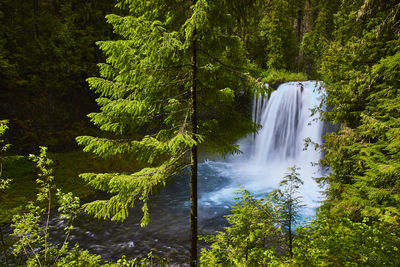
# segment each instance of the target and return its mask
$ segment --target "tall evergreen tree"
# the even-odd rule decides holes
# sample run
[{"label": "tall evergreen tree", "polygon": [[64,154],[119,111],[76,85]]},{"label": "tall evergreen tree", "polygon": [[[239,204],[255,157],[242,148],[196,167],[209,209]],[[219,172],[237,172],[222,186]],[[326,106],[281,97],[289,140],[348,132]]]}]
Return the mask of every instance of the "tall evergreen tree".
[{"label": "tall evergreen tree", "polygon": [[5,0],[0,3],[0,108],[1,119],[6,118],[10,120],[10,130],[6,136],[14,145],[12,150],[21,153],[30,153],[37,149],[38,145],[47,144],[52,151],[70,149],[75,147],[74,138],[88,124],[85,115],[90,112],[96,110],[95,96],[86,90],[85,78],[96,74],[99,57],[99,51],[94,42],[100,39],[109,39],[112,35],[112,27],[106,23],[104,16],[112,10],[113,2],[108,0],[67,1],[39,0],[35,1],[13,0]]},{"label": "tall evergreen tree", "polygon": [[279,258],[280,244],[282,244],[282,228],[277,226],[279,224],[279,207],[273,203],[273,199],[269,196],[264,198],[256,198],[247,191],[242,189],[238,194],[239,195],[235,200],[235,204],[231,206],[231,214],[225,216],[230,226],[224,228],[224,231],[219,232],[215,235],[211,235],[202,237],[205,241],[211,243],[208,249],[202,249],[200,259],[202,266],[263,266],[272,265]]},{"label": "tall evergreen tree", "polygon": [[87,212],[97,217],[117,221],[124,220],[128,214],[128,208],[133,206],[136,200],[141,201],[143,214],[142,225],[146,225],[149,221],[147,202],[151,194],[159,190],[185,167],[190,166],[191,172],[191,213],[190,217],[191,231],[191,254],[190,261],[192,266],[197,265],[197,148],[199,143],[206,143],[208,147],[219,153],[237,152],[237,146],[231,143],[238,137],[255,129],[255,125],[239,112],[235,100],[242,90],[253,88],[255,84],[252,78],[245,73],[248,64],[241,40],[233,31],[235,20],[227,7],[232,4],[228,1],[186,0],[132,1],[122,0],[116,5],[126,11],[127,16],[108,15],[106,20],[113,25],[115,33],[121,36],[122,40],[97,42],[107,57],[106,63],[99,64],[101,77],[93,77],[88,79],[90,87],[101,96],[96,100],[101,108],[101,112],[89,114],[90,119],[102,130],[113,133],[106,138],[83,136],[77,138],[78,143],[84,146],[84,151],[92,152],[102,157],[125,156],[142,160],[150,166],[135,173],[87,173],[81,175],[88,183],[99,189],[114,194],[108,199],[91,202],[85,205]]},{"label": "tall evergreen tree", "polygon": [[309,14],[308,15],[311,19],[310,23],[311,31],[305,32],[302,37],[301,50],[303,54],[303,67],[305,71],[313,76],[313,77],[318,76],[318,72],[321,62],[323,52],[325,51],[329,44],[333,40],[334,24],[334,16],[338,11],[341,0],[310,0],[310,5]]},{"label": "tall evergreen tree", "polygon": [[279,210],[278,211],[279,221],[286,234],[287,244],[290,257],[294,256],[293,255],[293,247],[294,231],[296,223],[298,223],[300,215],[300,210],[303,205],[301,203],[301,198],[302,198],[299,194],[299,189],[303,182],[299,177],[300,173],[296,172],[300,169],[295,166],[289,168],[290,173],[287,173],[280,183],[280,189],[275,190],[270,193],[274,200]]},{"label": "tall evergreen tree", "polygon": [[400,1],[383,1],[350,1],[342,4],[336,18],[335,40],[325,52],[322,64],[322,73],[327,85],[327,93],[326,104],[332,107],[331,111],[325,113],[325,117],[332,122],[342,124],[338,132],[326,135],[326,155],[322,162],[333,170],[326,180],[330,186],[327,192],[327,201],[325,207],[335,216],[347,216],[358,223],[367,217],[373,222],[382,223],[391,227],[398,227],[400,222],[399,181],[400,166],[399,155],[400,148],[399,129],[399,91],[400,83],[397,77],[400,73],[399,23]]},{"label": "tall evergreen tree", "polygon": [[295,18],[295,6],[288,0],[273,0],[268,3],[265,10],[265,14],[259,25],[259,33],[264,41],[266,67],[269,69],[286,69],[293,70],[295,67],[295,61],[298,49],[298,43],[296,39],[296,34],[294,30],[293,25]]}]

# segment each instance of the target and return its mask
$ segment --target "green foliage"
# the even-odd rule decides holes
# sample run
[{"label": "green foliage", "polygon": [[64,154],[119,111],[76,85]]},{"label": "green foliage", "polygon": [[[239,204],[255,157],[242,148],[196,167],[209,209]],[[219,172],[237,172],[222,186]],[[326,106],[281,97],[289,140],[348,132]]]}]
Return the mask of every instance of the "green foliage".
[{"label": "green foliage", "polygon": [[272,202],[270,198],[255,198],[247,190],[241,190],[231,210],[232,214],[226,216],[230,226],[225,228],[225,232],[220,232],[216,235],[200,237],[207,242],[212,243],[209,249],[202,249],[202,254],[199,262],[204,266],[264,266],[278,257],[277,249],[281,246],[281,241],[282,231],[276,223],[278,220],[278,211]]},{"label": "green foliage", "polygon": [[296,171],[300,169],[295,166],[289,168],[289,173],[281,180],[280,185],[280,189],[274,190],[270,194],[273,199],[277,209],[278,219],[279,223],[283,229],[286,236],[288,249],[290,256],[294,255],[293,254],[293,248],[294,230],[299,221],[301,208],[303,207],[301,199],[302,197],[298,189],[303,185],[303,181],[299,177],[300,174]]},{"label": "green foliage", "polygon": [[4,177],[12,177],[12,181],[8,185],[7,189],[2,191],[0,194],[0,224],[9,223],[11,220],[13,215],[25,207],[27,202],[35,198],[35,181],[34,183],[35,171],[32,162],[27,159],[27,157],[19,156],[8,156],[4,157],[3,168],[3,173]]},{"label": "green foliage", "polygon": [[292,81],[304,81],[308,78],[306,74],[304,73],[297,73],[291,72],[284,70],[269,69],[269,70],[263,73],[262,75],[263,77],[262,82],[270,84],[270,85],[274,85]]},{"label": "green foliage", "polygon": [[[201,237],[207,242],[211,243],[210,249],[202,249],[201,264],[205,266],[396,266],[400,263],[397,256],[400,248],[399,230],[396,225],[383,224],[378,221],[372,221],[366,218],[359,222],[355,222],[345,217],[332,216],[324,211],[320,211],[312,222],[296,229],[296,234],[291,233],[290,227],[294,225],[296,213],[301,206],[296,191],[302,183],[298,177],[297,168],[293,167],[281,183],[282,191],[272,191],[267,198],[256,199],[244,190],[232,208],[232,214],[226,216],[230,225],[216,235]],[[284,252],[289,250],[292,254],[288,258]],[[293,234],[292,245],[289,239],[289,233]],[[288,249],[291,244],[292,250]]]},{"label": "green foliage", "polygon": [[378,223],[372,223],[367,220],[360,222],[354,222],[346,218],[337,217],[332,218],[319,214],[319,218],[313,221],[310,225],[297,229],[299,236],[297,240],[297,245],[294,249],[294,256],[290,264],[296,266],[396,266],[400,264],[398,255],[400,246],[398,228],[388,228]]},{"label": "green foliage", "polygon": [[152,255],[152,252],[149,252],[144,258],[140,259],[136,258],[129,260],[128,261],[124,255],[121,259],[118,259],[116,263],[108,263],[100,266],[109,267],[150,267],[161,266],[159,267],[169,266],[169,262],[164,258],[160,258]]},{"label": "green foliage", "polygon": [[[143,203],[143,226],[149,221],[146,201],[150,194],[157,192],[176,174],[188,165],[188,153],[192,147],[202,143],[220,153],[233,153],[238,151],[237,146],[232,143],[239,137],[254,130],[257,126],[238,111],[235,100],[242,90],[254,88],[256,84],[247,73],[248,63],[241,39],[230,30],[234,28],[234,21],[227,6],[228,1],[214,1],[198,0],[194,5],[192,1],[159,1],[154,3],[139,1],[121,1],[116,5],[125,11],[127,16],[108,15],[107,19],[121,39],[114,41],[101,41],[97,43],[106,56],[106,63],[99,64],[101,77],[88,78],[89,87],[100,95],[97,102],[100,107],[100,112],[88,114],[92,122],[102,130],[111,133],[106,139],[90,136],[79,136],[76,141],[87,151],[105,158],[118,156],[125,157],[134,157],[148,166],[137,172],[91,173],[82,174],[83,179],[96,188],[113,194],[110,199],[96,201],[85,205],[86,212],[97,217],[117,221],[124,220],[128,214],[128,209],[138,201]],[[190,90],[192,77],[197,85],[197,97],[198,133],[194,136],[195,129],[191,129],[192,100],[190,96]],[[197,54],[197,65],[192,67],[192,55]],[[191,47],[195,38],[197,47]]]},{"label": "green foliage", "polygon": [[[4,140],[0,139],[0,191],[6,189],[11,181],[12,180],[3,177],[3,163],[4,159],[3,154],[9,147],[11,145],[7,144],[3,144],[4,142]],[[8,128],[7,124],[8,122],[7,120],[3,120],[1,121],[0,122],[0,138],[4,135],[5,132]]]},{"label": "green foliage", "polygon": [[260,22],[259,27],[259,34],[265,41],[265,56],[267,69],[294,69],[295,59],[298,51],[297,46],[296,36],[293,29],[293,8],[288,0],[274,0],[269,3],[266,14]]},{"label": "green foliage", "polygon": [[63,151],[75,148],[74,137],[89,127],[83,115],[95,109],[94,96],[87,93],[84,79],[89,75],[95,75],[97,71],[96,64],[100,56],[94,42],[100,39],[111,38],[112,34],[111,28],[105,23],[104,12],[112,10],[113,2],[108,0],[90,1],[64,1],[36,0],[32,1],[16,0],[5,0],[0,3],[0,83],[2,90],[0,107],[2,115],[10,119],[11,129],[8,138],[13,145],[13,150],[19,153],[28,153],[35,150],[39,144],[47,144],[53,151],[57,149]]},{"label": "green foliage", "polygon": [[[347,15],[341,17],[336,34],[339,41],[332,43],[324,55],[322,69],[327,85],[327,93],[326,104],[332,106],[332,110],[325,113],[325,117],[332,122],[343,124],[339,132],[329,134],[326,138],[326,155],[322,163],[332,168],[332,173],[325,179],[330,186],[327,192],[329,207],[333,214],[344,214],[359,222],[365,217],[391,225],[399,225],[399,182],[397,178],[400,172],[399,149],[399,88],[400,84],[397,78],[400,73],[400,66],[399,35],[395,33],[393,26],[387,18],[392,16],[393,10],[386,4],[377,4],[376,11],[370,13],[366,11],[367,6],[361,4],[344,5],[340,12]],[[351,30],[347,28],[349,24],[358,25]]]},{"label": "green foliage", "polygon": [[280,215],[283,226],[286,228],[290,225],[294,225],[298,222],[300,210],[305,205],[302,205],[301,197],[299,190],[300,186],[303,185],[303,181],[299,177],[300,174],[297,172],[300,168],[294,166],[289,168],[289,172],[285,176],[280,182],[280,189],[275,190],[271,192],[272,197],[273,197],[275,202],[278,206],[280,210]]},{"label": "green foliage", "polygon": [[[104,160],[81,151],[77,151],[66,153],[48,153],[55,163],[53,168],[54,172],[54,184],[64,192],[71,192],[80,198],[84,198],[95,193],[94,189],[87,185],[83,180],[78,177],[80,173],[89,171],[104,172],[113,172],[118,170],[129,171],[134,171],[141,168],[143,164],[131,159],[124,159],[117,157],[113,159]],[[11,221],[13,215],[19,212],[27,211],[26,204],[36,198],[36,185],[35,181],[36,173],[34,164],[27,157],[21,156],[4,156],[3,170],[4,176],[13,178],[6,190],[0,193],[0,223],[7,223]]]},{"label": "green foliage", "polygon": [[[51,165],[54,163],[47,156],[46,148],[41,146],[41,151],[39,156],[32,155],[31,158],[36,164],[39,173],[36,181],[39,187],[36,202],[32,202],[28,204],[28,212],[21,214],[16,214],[13,218],[13,222],[12,226],[14,229],[13,234],[17,240],[14,246],[14,254],[18,254],[22,253],[25,257],[27,266],[65,266],[65,264],[70,264],[67,266],[88,266],[85,264],[89,264],[99,263],[100,257],[91,255],[86,251],[82,251],[76,245],[72,251],[68,250],[70,232],[73,228],[72,223],[81,210],[79,202],[79,198],[73,196],[72,193],[64,194],[58,189],[56,195],[58,203],[59,220],[64,221],[66,226],[64,227],[65,237],[64,242],[60,244],[53,244],[48,241],[50,227],[49,225],[52,199],[51,191],[54,189]],[[44,226],[42,225],[41,220],[43,214],[45,214]]]},{"label": "green foliage", "polygon": [[341,4],[335,18],[334,41],[330,42],[323,54],[321,69],[327,92],[325,103],[329,108],[323,115],[330,122],[342,124],[337,132],[326,135],[324,147],[325,153],[322,164],[331,168],[331,173],[321,180],[329,185],[326,191],[327,198],[322,207],[317,219],[309,227],[302,230],[303,237],[294,260],[298,265],[317,266],[373,266],[398,265],[399,234],[398,230],[400,210],[399,179],[400,170],[399,107],[399,82],[398,77],[400,73],[399,26],[394,22],[400,8],[398,1],[346,1]]},{"label": "green foliage", "polygon": [[[145,1],[128,0],[117,2],[122,15],[108,15],[107,19],[119,40],[97,42],[107,59],[100,67],[100,76],[88,78],[89,85],[98,96],[99,111],[89,115],[93,123],[108,133],[99,137],[82,136],[77,139],[84,149],[108,160],[92,159],[82,152],[53,156],[56,160],[54,182],[68,192],[72,190],[82,197],[93,192],[75,179],[77,173],[93,170],[81,176],[93,187],[112,193],[112,198],[91,203],[85,206],[87,211],[99,217],[123,221],[133,203],[143,202],[144,224],[148,222],[146,201],[149,195],[155,193],[188,163],[187,151],[194,145],[202,144],[222,154],[238,151],[232,141],[257,128],[238,111],[243,108],[237,101],[243,90],[256,87],[249,75],[261,76],[270,84],[307,79],[306,74],[290,72],[303,69],[311,77],[322,77],[326,86],[325,119],[341,125],[339,131],[326,135],[324,144],[325,154],[322,164],[330,167],[331,173],[319,180],[328,183],[327,197],[316,220],[310,225],[298,230],[302,238],[292,238],[293,259],[277,254],[287,249],[283,237],[288,235],[296,218],[294,211],[300,204],[293,191],[282,189],[264,199],[256,199],[244,191],[228,219],[230,224],[226,232],[205,239],[213,242],[210,250],[202,252],[204,265],[299,265],[304,266],[397,265],[400,187],[400,127],[399,123],[400,27],[398,22],[400,7],[399,1],[359,0],[350,1],[284,0],[196,1]],[[31,150],[40,140],[58,149],[65,149],[72,136],[88,130],[80,115],[96,109],[90,105],[91,95],[85,94],[83,77],[96,75],[95,63],[101,60],[93,41],[112,39],[111,27],[104,24],[104,15],[111,7],[111,1],[39,1],[5,0],[0,3],[0,61],[1,113],[11,118],[9,138]],[[12,214],[28,209],[17,229],[21,233],[18,247],[30,250],[28,243],[42,248],[29,255],[28,265],[51,260],[58,254],[59,266],[99,266],[99,258],[77,248],[69,252],[66,244],[52,245],[47,243],[48,226],[38,226],[41,214],[49,210],[50,199],[59,198],[60,212],[71,221],[80,207],[71,194],[50,194],[53,180],[49,167],[50,161],[42,154],[35,158],[41,169],[39,203],[26,206],[26,202],[35,197],[32,164],[24,157],[0,157],[0,224],[8,221]],[[197,68],[199,112],[199,134],[193,139],[190,118],[191,101],[189,95],[193,38],[197,40],[198,63]],[[283,185],[296,190],[296,171],[292,170]],[[144,261],[120,259],[119,265],[152,264],[150,259]],[[0,136],[7,128],[7,123],[0,121]],[[303,20],[303,26],[295,32],[299,20]],[[266,233],[272,242],[264,242]],[[257,66],[249,64],[248,56]]]},{"label": "green foliage", "polygon": [[[8,146],[7,144],[3,146],[4,140],[0,140],[0,146],[1,144],[0,153],[0,196],[2,196],[3,191],[7,188],[11,180],[3,177],[3,153],[7,150]],[[8,240],[5,239],[3,235],[2,224],[1,220],[0,223],[0,236],[1,248],[6,266],[8,266],[8,252],[10,245],[8,244]],[[0,138],[1,138],[8,127],[7,126],[8,121],[2,120],[4,121],[0,121]]]},{"label": "green foliage", "polygon": [[101,263],[101,256],[92,254],[87,250],[81,249],[78,244],[75,244],[73,248],[70,250],[68,252],[65,256],[59,258],[57,262],[54,266],[61,267],[65,266],[72,267],[97,267],[102,266]]},{"label": "green foliage", "polygon": [[256,198],[247,191],[243,189],[239,192],[240,196],[236,199],[235,203],[231,208],[232,214],[226,216],[230,226],[225,228],[224,232],[217,233],[219,234],[202,237],[202,239],[211,244],[210,249],[202,249],[202,255],[200,259],[201,264],[205,266],[264,266],[268,265],[277,266],[287,260],[284,255],[287,250],[292,257],[295,238],[294,230],[299,218],[299,213],[302,206],[298,190],[303,183],[297,172],[298,169],[294,165],[280,183],[280,189],[273,190],[264,198]]},{"label": "green foliage", "polygon": [[[69,243],[70,232],[74,229],[72,223],[81,211],[79,198],[75,197],[71,192],[66,194],[61,192],[54,184],[55,179],[52,168],[53,162],[47,156],[46,148],[42,146],[40,156],[31,155],[31,159],[35,162],[39,171],[37,180],[38,190],[35,201],[29,203],[24,211],[19,211],[14,215],[12,227],[14,227],[13,237],[18,241],[12,243],[8,242],[11,240],[1,238],[1,247],[8,246],[2,250],[6,255],[7,259],[13,258],[10,254],[10,249],[14,249],[14,262],[24,259],[26,266],[68,266],[75,267],[86,266],[90,267],[105,266],[166,266],[167,262],[166,259],[153,256],[149,253],[146,258],[127,260],[123,258],[119,260],[114,264],[108,264],[102,265],[100,256],[92,254],[89,251],[81,249],[77,243],[72,248]],[[48,239],[51,229],[49,224],[50,214],[53,204],[57,205],[58,219],[65,224],[64,231],[65,232],[64,241],[58,244],[51,244]],[[102,161],[103,168],[111,168],[103,164],[116,165],[113,161]],[[73,155],[78,161],[82,161],[81,152]],[[12,168],[16,168],[22,163],[20,158]],[[124,162],[119,162],[119,168],[132,168],[123,165]],[[68,161],[68,157],[55,155],[58,161],[65,157]],[[22,175],[27,175],[20,172],[17,176]],[[99,166],[91,165],[97,168],[101,169]],[[58,165],[63,164],[59,161]],[[27,174],[30,175],[30,169]],[[54,196],[54,191],[57,191]]]},{"label": "green foliage", "polygon": [[335,26],[334,19],[335,15],[338,11],[340,4],[340,0],[310,0],[310,10],[306,10],[311,18],[311,31],[304,33],[301,42],[301,50],[304,55],[303,61],[303,69],[313,77],[319,77],[318,71],[320,67],[322,56],[332,40],[334,39],[333,34]]},{"label": "green foliage", "polygon": [[[250,58],[257,66],[267,70],[274,69],[284,69],[293,71],[297,68],[296,63],[299,47],[298,37],[293,25],[298,17],[297,12],[303,9],[302,5],[304,1],[281,0],[262,1],[258,0],[243,1],[243,5],[248,5],[242,8],[242,16],[238,16],[235,30],[239,33],[245,45]],[[234,6],[241,6],[236,2],[240,2],[235,0]],[[249,9],[249,2],[253,4],[253,8]]]}]

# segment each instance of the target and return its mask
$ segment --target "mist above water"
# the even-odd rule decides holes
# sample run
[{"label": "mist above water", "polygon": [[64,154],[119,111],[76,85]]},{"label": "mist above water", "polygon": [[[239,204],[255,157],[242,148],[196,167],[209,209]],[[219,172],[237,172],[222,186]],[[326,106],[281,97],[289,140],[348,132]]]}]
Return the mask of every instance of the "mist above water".
[{"label": "mist above water", "polygon": [[[311,117],[311,109],[320,104],[318,91],[319,83],[309,81],[300,83],[296,82],[282,84],[278,89],[272,93],[270,98],[255,97],[253,105],[253,119],[263,126],[257,134],[250,135],[239,141],[242,154],[230,157],[225,160],[207,160],[199,164],[198,173],[199,218],[198,218],[199,234],[212,234],[223,229],[227,222],[223,216],[229,213],[240,184],[256,196],[264,196],[273,189],[278,187],[280,181],[291,166],[295,165],[300,168],[301,179],[305,182],[300,191],[307,208],[303,210],[303,217],[313,215],[321,197],[320,190],[313,178],[321,176],[320,168],[312,166],[311,162],[316,162],[321,158],[321,154],[311,148],[303,150],[305,137],[321,144],[322,124],[319,120],[314,121],[318,116]],[[172,183],[168,185],[156,196],[150,199],[149,207],[152,220],[147,227],[140,228],[140,220],[142,213],[139,206],[130,210],[128,218],[122,223],[113,223],[95,219],[85,215],[79,217],[72,232],[71,243],[78,242],[81,247],[101,255],[106,260],[115,260],[125,255],[129,258],[145,256],[152,249],[155,255],[169,258],[174,263],[183,263],[188,261],[189,227],[189,175],[185,170]],[[58,222],[53,214],[51,221],[51,241],[62,242],[64,238],[63,233],[65,222]],[[107,197],[98,194],[97,198]]]},{"label": "mist above water", "polygon": [[[314,210],[322,199],[321,190],[313,178],[322,176],[320,168],[311,163],[318,163],[322,154],[311,146],[305,151],[305,139],[310,139],[314,142],[322,144],[323,123],[319,118],[319,113],[313,114],[312,110],[320,105],[319,83],[314,81],[305,82],[292,82],[283,84],[271,94],[270,98],[259,96],[254,97],[252,111],[253,120],[262,126],[258,133],[250,135],[239,141],[240,149],[243,153],[229,158],[224,161],[206,161],[202,165],[211,168],[222,176],[229,178],[229,185],[207,194],[200,200],[208,205],[217,205],[233,199],[233,192],[238,190],[238,185],[242,185],[255,195],[265,195],[271,190],[279,187],[279,183],[288,171],[289,167],[295,166],[299,168],[300,177],[305,183],[300,189],[305,204],[304,215],[313,215]],[[200,175],[202,167],[200,167]]]}]

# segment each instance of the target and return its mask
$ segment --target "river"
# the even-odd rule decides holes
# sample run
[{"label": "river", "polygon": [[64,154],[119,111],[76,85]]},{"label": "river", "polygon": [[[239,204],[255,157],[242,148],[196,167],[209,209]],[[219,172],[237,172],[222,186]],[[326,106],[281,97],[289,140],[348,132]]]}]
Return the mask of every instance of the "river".
[{"label": "river", "polygon": [[[302,212],[304,220],[313,215],[322,197],[321,190],[313,178],[323,175],[322,170],[311,162],[318,162],[322,154],[312,148],[304,150],[304,140],[308,138],[317,143],[322,143],[323,124],[318,118],[318,113],[313,116],[311,110],[320,104],[319,82],[310,81],[306,82],[293,82],[283,84],[271,94],[270,99],[260,96],[254,97],[253,108],[253,119],[263,126],[257,134],[248,136],[238,142],[243,153],[220,160],[205,160],[199,164],[199,181],[198,185],[199,197],[199,235],[212,234],[222,230],[227,224],[224,215],[228,214],[234,201],[235,195],[241,185],[257,196],[262,196],[278,186],[289,167],[295,165],[300,168],[301,179],[305,182],[301,189],[305,207]],[[152,221],[144,228],[140,228],[141,211],[139,206],[131,210],[128,218],[122,223],[114,223],[95,219],[82,214],[75,222],[75,228],[72,232],[71,243],[79,243],[80,247],[102,256],[103,260],[115,260],[125,255],[129,258],[142,257],[152,250],[155,255],[169,258],[172,263],[179,264],[188,263],[189,239],[189,174],[187,169],[157,195],[151,198],[149,206]],[[60,242],[63,238],[63,229],[65,225],[54,217],[51,222],[52,233],[50,238],[55,242]],[[96,198],[106,197],[99,194]]]}]

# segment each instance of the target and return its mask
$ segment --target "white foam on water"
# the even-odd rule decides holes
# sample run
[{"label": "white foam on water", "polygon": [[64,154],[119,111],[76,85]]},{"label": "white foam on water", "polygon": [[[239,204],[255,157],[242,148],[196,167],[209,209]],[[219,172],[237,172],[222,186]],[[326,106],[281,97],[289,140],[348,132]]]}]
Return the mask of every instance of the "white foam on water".
[{"label": "white foam on water", "polygon": [[230,157],[223,161],[206,161],[200,165],[200,171],[205,168],[218,175],[228,178],[230,182],[227,186],[212,192],[203,195],[199,202],[217,205],[221,205],[227,202],[232,202],[235,193],[240,185],[254,194],[266,194],[273,189],[278,188],[280,180],[289,172],[288,168],[294,166],[300,168],[299,172],[304,184],[300,189],[303,202],[307,208],[303,211],[304,216],[314,215],[315,208],[319,206],[319,201],[323,200],[321,189],[313,178],[322,176],[320,168],[311,164],[318,162],[322,155],[311,146],[304,150],[305,139],[310,138],[313,142],[321,144],[322,140],[323,123],[319,118],[319,113],[312,115],[312,109],[320,105],[321,97],[319,91],[320,83],[313,81],[293,82],[283,84],[275,91],[271,95],[270,99],[259,96],[254,97],[253,106],[253,120],[262,125],[261,130],[256,134],[252,134],[241,140],[238,143],[243,154]]}]

